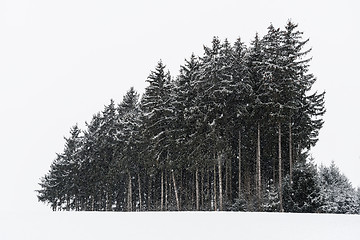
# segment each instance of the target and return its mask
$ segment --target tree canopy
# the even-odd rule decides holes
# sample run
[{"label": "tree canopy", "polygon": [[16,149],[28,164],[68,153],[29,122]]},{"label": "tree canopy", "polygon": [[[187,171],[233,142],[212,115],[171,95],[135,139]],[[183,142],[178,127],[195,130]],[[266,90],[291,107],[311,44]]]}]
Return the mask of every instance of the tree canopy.
[{"label": "tree canopy", "polygon": [[[141,98],[132,87],[116,107],[113,100],[86,125],[87,129],[82,130],[75,126],[71,128],[69,137],[65,139],[65,147],[63,153],[57,155],[49,171],[41,180],[38,195],[39,201],[49,203],[54,210],[141,211],[150,210],[232,210],[237,209],[275,211],[283,210],[282,201],[292,200],[282,196],[282,180],[287,179],[287,191],[296,191],[303,171],[298,166],[305,167],[309,150],[316,144],[323,121],[322,117],[325,112],[324,95],[311,89],[316,79],[309,71],[310,49],[306,49],[307,39],[303,39],[303,33],[297,30],[297,25],[289,21],[283,30],[269,25],[267,34],[261,38],[258,34],[248,47],[238,38],[234,44],[214,36],[211,46],[205,46],[203,56],[191,55],[181,68],[178,76],[172,77],[163,62],[159,62],[147,78],[148,86]],[[310,209],[296,204],[296,211],[318,211],[319,206]],[[322,206],[321,210],[327,212],[329,208]],[[287,201],[285,210],[291,210]]]}]

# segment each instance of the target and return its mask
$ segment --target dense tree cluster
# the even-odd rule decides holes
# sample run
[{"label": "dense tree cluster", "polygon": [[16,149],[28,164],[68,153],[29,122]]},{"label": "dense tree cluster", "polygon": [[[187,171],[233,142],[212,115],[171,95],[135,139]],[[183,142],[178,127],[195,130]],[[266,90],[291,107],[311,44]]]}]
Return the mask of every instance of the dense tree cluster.
[{"label": "dense tree cluster", "polygon": [[[181,68],[179,76],[173,79],[161,60],[147,78],[148,85],[141,99],[132,87],[118,106],[112,101],[88,123],[86,130],[80,130],[76,125],[72,128],[63,153],[58,154],[48,173],[42,178],[38,192],[38,200],[49,203],[54,210],[140,211],[153,210],[216,210],[315,211],[315,208],[309,208],[306,201],[300,204],[286,194],[300,190],[301,171],[295,165],[305,167],[308,150],[314,146],[323,123],[324,105],[324,94],[310,91],[316,79],[309,71],[309,50],[304,49],[306,43],[296,25],[289,21],[283,30],[269,25],[267,34],[262,38],[257,35],[248,47],[239,38],[233,45],[214,36],[211,47],[204,47],[203,57],[191,56]],[[324,212],[332,211],[331,197],[324,197],[331,187],[323,167],[320,178],[324,188],[315,196],[323,199],[327,204],[315,207]],[[309,182],[314,173],[310,171]],[[313,180],[318,179],[316,173]]]}]

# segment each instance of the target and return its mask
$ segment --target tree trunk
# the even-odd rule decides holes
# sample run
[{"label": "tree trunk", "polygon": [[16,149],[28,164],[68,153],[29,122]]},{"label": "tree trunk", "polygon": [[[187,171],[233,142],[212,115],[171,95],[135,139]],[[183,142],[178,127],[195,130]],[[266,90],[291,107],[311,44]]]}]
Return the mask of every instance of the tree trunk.
[{"label": "tree trunk", "polygon": [[151,204],[151,184],[152,186],[151,181],[152,181],[151,177],[149,177],[148,182],[148,188],[147,193],[148,191],[148,196],[147,196],[148,198],[147,211],[150,211],[152,207]]},{"label": "tree trunk", "polygon": [[233,197],[232,178],[232,161],[229,161],[229,195],[230,193],[229,198],[232,203]]},{"label": "tree trunk", "polygon": [[279,165],[279,174],[278,172],[279,178],[279,195],[280,207],[280,211],[283,212],[282,195],[282,164],[281,147],[281,124],[279,121],[278,126],[278,144],[279,150],[278,148]]},{"label": "tree trunk", "polygon": [[204,169],[202,169],[201,174],[201,188],[200,192],[201,200],[201,209],[205,208],[204,207]]},{"label": "tree trunk", "polygon": [[290,174],[290,184],[292,181],[293,165],[292,148],[292,126],[291,121],[290,119],[289,126],[289,166],[290,170],[289,168]]},{"label": "tree trunk", "polygon": [[110,207],[108,206],[110,206],[109,199],[109,194],[107,190],[105,194],[106,202],[105,207],[105,211],[110,211]]},{"label": "tree trunk", "polygon": [[238,179],[238,196],[239,200],[241,196],[241,174],[242,168],[240,167],[242,167],[241,163],[242,165],[241,159],[242,161],[241,156],[241,131],[239,131],[238,150],[239,151],[238,154],[239,167],[238,172],[239,170]]},{"label": "tree trunk", "polygon": [[214,164],[214,169],[213,173],[214,172],[213,187],[213,194],[214,196],[213,195],[214,201],[214,210],[217,211],[217,198],[216,183],[216,164]]},{"label": "tree trunk", "polygon": [[212,199],[211,196],[211,178],[210,180],[212,172],[210,169],[207,169],[207,189],[206,187],[207,192],[206,197],[207,195],[206,201],[207,199],[208,203],[210,203],[208,206],[209,208],[206,210],[211,210],[211,206],[212,208],[211,204]]},{"label": "tree trunk", "polygon": [[70,205],[71,205],[70,201],[70,197],[68,195],[66,202],[66,209],[65,207],[66,211],[70,211]]},{"label": "tree trunk", "polygon": [[250,194],[251,188],[251,183],[250,174],[251,170],[249,166],[245,166],[246,168],[244,172],[244,187],[246,188],[245,191],[247,196],[251,195]]},{"label": "tree trunk", "polygon": [[167,174],[165,174],[165,183],[164,181],[165,189],[165,205],[164,207],[166,212],[168,209],[168,185]]},{"label": "tree trunk", "polygon": [[128,187],[128,211],[132,211],[132,187],[131,176],[129,172]]},{"label": "tree trunk", "polygon": [[261,174],[260,151],[260,123],[258,123],[257,130],[257,141],[256,166],[256,176],[257,178],[256,182],[257,198],[258,203],[257,203],[260,209],[261,193]]},{"label": "tree trunk", "polygon": [[162,169],[161,174],[161,197],[160,210],[163,211],[164,193],[164,181],[163,176],[164,178],[163,173],[164,172]]},{"label": "tree trunk", "polygon": [[175,195],[177,206],[177,210],[180,211],[180,204],[179,200],[178,193],[177,189],[176,184],[174,173],[173,169],[172,171],[172,176],[174,189]]},{"label": "tree trunk", "polygon": [[199,186],[198,171],[198,167],[196,167],[196,171],[195,175],[196,185],[195,183],[196,187],[196,210],[199,211],[199,197],[200,199],[199,194]]},{"label": "tree trunk", "polygon": [[142,202],[141,187],[141,182],[140,175],[138,172],[138,184],[139,198],[139,211],[142,211]]},{"label": "tree trunk", "polygon": [[223,156],[218,156],[218,166],[219,182],[219,210],[222,211],[223,209],[223,196],[222,183],[222,179],[221,162],[221,157]]},{"label": "tree trunk", "polygon": [[276,173],[277,163],[276,158],[273,158],[272,162],[273,176],[273,183],[276,184],[277,184],[276,177]]},{"label": "tree trunk", "polygon": [[191,197],[190,204],[187,204],[190,209],[193,210],[196,206],[196,174],[194,173],[195,174],[190,174],[191,178],[190,182],[189,180],[190,186],[189,185],[190,190],[190,195]]},{"label": "tree trunk", "polygon": [[225,190],[224,199],[225,203],[229,198],[229,194],[230,196],[229,191],[229,161],[225,160]]},{"label": "tree trunk", "polygon": [[229,182],[229,199],[231,203],[233,199],[232,182],[232,163],[231,158],[228,162],[229,166],[228,176]]}]

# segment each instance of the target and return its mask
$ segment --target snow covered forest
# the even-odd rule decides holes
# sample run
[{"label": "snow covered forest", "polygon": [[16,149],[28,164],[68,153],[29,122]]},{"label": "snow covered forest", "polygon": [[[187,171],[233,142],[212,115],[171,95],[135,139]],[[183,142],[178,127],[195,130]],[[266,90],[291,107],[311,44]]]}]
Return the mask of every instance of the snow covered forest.
[{"label": "snow covered forest", "polygon": [[214,37],[211,46],[205,46],[203,56],[191,55],[181,67],[179,76],[173,77],[161,60],[147,78],[148,85],[141,97],[132,87],[118,105],[113,100],[100,112],[95,114],[84,130],[75,125],[71,128],[69,136],[65,140],[64,152],[57,154],[49,172],[41,179],[40,188],[37,192],[39,201],[49,204],[53,210],[104,211],[257,211],[344,213],[358,214],[360,210],[360,191],[355,189],[334,163],[330,166],[315,166],[309,152],[316,143],[323,121],[322,117],[325,112],[324,94],[311,89],[317,78],[309,71],[311,49],[307,47],[308,39],[304,39],[296,24],[289,21],[283,29],[269,25],[267,34],[261,37],[256,34],[249,47],[239,39],[234,43]]}]

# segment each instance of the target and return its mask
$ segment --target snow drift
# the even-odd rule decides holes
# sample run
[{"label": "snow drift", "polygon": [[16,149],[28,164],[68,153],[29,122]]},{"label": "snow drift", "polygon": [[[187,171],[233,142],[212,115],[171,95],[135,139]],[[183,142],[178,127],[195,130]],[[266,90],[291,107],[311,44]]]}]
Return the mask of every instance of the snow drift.
[{"label": "snow drift", "polygon": [[307,240],[316,239],[359,239],[360,233],[360,216],[354,215],[310,214],[270,213],[230,212],[136,212],[129,213],[108,212],[52,212],[48,213],[21,214],[13,213],[1,213],[0,239],[4,240],[13,239],[57,239],[61,240],[74,239],[177,239],[185,240],[192,239],[265,239],[269,240],[292,239]]}]

